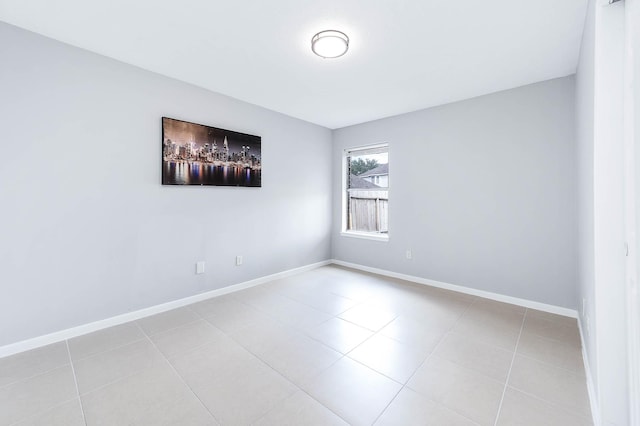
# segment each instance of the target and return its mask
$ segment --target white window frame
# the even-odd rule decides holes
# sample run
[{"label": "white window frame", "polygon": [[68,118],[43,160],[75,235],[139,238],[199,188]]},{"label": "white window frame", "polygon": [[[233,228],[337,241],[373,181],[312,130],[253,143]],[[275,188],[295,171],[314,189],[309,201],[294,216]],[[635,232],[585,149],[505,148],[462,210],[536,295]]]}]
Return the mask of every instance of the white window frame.
[{"label": "white window frame", "polygon": [[[390,226],[389,222],[387,225],[388,229],[387,233],[384,234],[369,232],[347,230],[347,215],[348,193],[347,171],[348,169],[347,158],[360,150],[366,153],[367,150],[378,150],[385,147],[387,154],[389,164],[390,162],[390,147],[388,143],[380,143],[375,144],[345,148],[342,153],[341,188],[341,236],[346,237],[365,239],[383,242],[389,242]],[[391,179],[389,176],[387,188],[388,196],[390,198],[391,188]]]}]

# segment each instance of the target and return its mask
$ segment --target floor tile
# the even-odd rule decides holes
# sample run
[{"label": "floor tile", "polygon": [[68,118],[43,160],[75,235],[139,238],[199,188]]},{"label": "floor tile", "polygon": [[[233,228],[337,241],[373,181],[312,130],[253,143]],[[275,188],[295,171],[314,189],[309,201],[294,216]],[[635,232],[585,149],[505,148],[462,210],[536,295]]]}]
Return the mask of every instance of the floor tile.
[{"label": "floor tile", "polygon": [[432,350],[443,337],[450,327],[450,324],[437,323],[422,321],[402,314],[397,317],[380,331],[381,334],[399,341],[406,344],[419,347],[426,350]]},{"label": "floor tile", "polygon": [[572,324],[565,321],[550,320],[548,317],[543,317],[538,314],[537,316],[531,315],[527,315],[524,322],[523,330],[523,334],[528,334],[555,340],[560,341],[566,344],[570,344],[580,348],[581,342],[576,322]]},{"label": "floor tile", "polygon": [[578,374],[584,375],[584,367],[581,348],[574,344],[567,344],[561,341],[544,338],[528,333],[523,333],[518,344],[517,353],[558,367],[566,369]]},{"label": "floor tile", "polygon": [[497,347],[476,339],[472,336],[464,335],[452,332],[446,335],[434,352],[436,356],[472,370],[476,371],[503,383],[506,381],[513,357],[513,352]]},{"label": "floor tile", "polygon": [[325,268],[320,268],[309,272],[314,272],[314,274],[306,274],[294,275],[274,280],[268,284],[270,288],[281,294],[285,294],[290,290],[296,291],[297,290],[310,290],[322,285],[323,280],[328,278],[323,270]]},{"label": "floor tile", "polygon": [[493,425],[496,418],[504,387],[501,383],[484,375],[432,355],[417,371],[407,384],[408,387],[439,404],[440,404],[481,425]]},{"label": "floor tile", "polygon": [[450,295],[431,292],[426,292],[410,300],[402,310],[402,314],[420,321],[424,324],[439,328],[443,327],[447,329],[451,328],[460,317],[468,308],[472,301],[464,299],[459,299]]},{"label": "floor tile", "polygon": [[473,304],[473,308],[489,312],[513,312],[518,314],[519,316],[524,314],[527,308],[520,306],[516,305],[478,297],[474,300]]},{"label": "floor tile", "polygon": [[415,293],[409,292],[403,289],[390,287],[390,288],[380,289],[377,294],[373,295],[372,297],[361,303],[364,303],[368,305],[376,305],[382,307],[388,312],[407,314],[416,302]]},{"label": "floor tile", "polygon": [[400,383],[405,383],[422,363],[426,358],[429,353],[429,351],[404,344],[395,340],[379,334],[378,333],[360,345],[348,354],[349,358],[355,360]]},{"label": "floor tile", "polygon": [[372,283],[367,275],[362,275],[358,272],[352,271],[344,271],[338,271],[339,275],[334,279],[324,284],[324,288],[334,294],[362,303],[375,297],[377,293],[375,284]]},{"label": "floor tile", "polygon": [[296,334],[290,340],[283,344],[275,347],[260,356],[261,359],[293,383],[300,385],[327,368],[343,356],[342,354],[302,334]]},{"label": "floor tile", "polygon": [[205,345],[194,350],[178,356],[170,360],[170,362],[182,378],[188,383],[200,384],[204,385],[215,380],[227,370],[240,370],[243,365],[251,362],[257,358],[234,341],[230,339],[224,343],[214,343]]},{"label": "floor tile", "polygon": [[76,388],[71,366],[67,365],[28,379],[0,388],[0,425],[8,425],[48,411],[64,402],[69,401],[77,396]]},{"label": "floor tile", "polygon": [[550,426],[585,426],[592,425],[592,421],[588,418],[576,415],[568,412],[537,398],[522,393],[512,388],[508,387],[505,394],[497,424],[499,426],[537,426],[541,425]]},{"label": "floor tile", "polygon": [[452,332],[458,333],[464,335],[471,336],[481,341],[491,345],[496,346],[509,351],[514,351],[519,337],[519,330],[505,328],[493,327],[470,321],[468,322],[460,323],[452,328]]},{"label": "floor tile", "polygon": [[[515,360],[497,424],[590,424],[590,410],[575,319],[341,267],[327,266],[86,335],[53,345],[0,360],[0,425],[84,425],[83,407],[87,425],[187,425],[300,424],[311,425],[378,424],[495,425],[510,360]],[[69,357],[73,360],[80,398],[77,391]]]},{"label": "floor tile", "polygon": [[279,296],[280,298],[267,305],[261,307],[261,309],[278,321],[288,326],[300,329],[304,329],[325,322],[334,316],[283,296]]},{"label": "floor tile", "polygon": [[135,322],[130,322],[74,338],[68,341],[71,357],[74,361],[100,352],[108,350],[131,343],[135,341],[145,339],[145,335],[140,329]]},{"label": "floor tile", "polygon": [[243,425],[250,424],[263,416],[277,405],[296,391],[296,387],[271,368],[238,346],[230,350],[209,345],[175,359],[174,364],[177,370],[213,415],[223,424]]},{"label": "floor tile", "polygon": [[[462,293],[447,289],[435,287],[425,286],[426,289],[428,289],[434,293],[438,294],[441,298],[444,297],[448,298],[450,300],[454,300],[465,303],[470,304],[482,298],[473,295]],[[486,298],[482,300],[487,300]]]},{"label": "floor tile", "polygon": [[74,362],[74,366],[79,392],[83,394],[118,380],[134,374],[153,365],[164,364],[166,360],[150,341],[145,339],[88,357]]},{"label": "floor tile", "polygon": [[561,406],[574,413],[584,416],[590,416],[590,409],[585,377],[567,370],[549,365],[520,355],[516,355],[509,380],[509,386],[539,398]]},{"label": "floor tile", "polygon": [[345,354],[353,349],[368,338],[373,335],[372,331],[339,318],[333,318],[325,322],[309,329],[306,332],[309,336],[342,353]]},{"label": "floor tile", "polygon": [[527,316],[546,320],[561,323],[568,326],[573,327],[577,327],[577,319],[572,317],[565,316],[551,313],[532,309],[527,309]]},{"label": "floor tile", "polygon": [[82,396],[82,400],[87,426],[102,425],[126,425],[130,424],[141,425],[216,425],[217,423],[196,397],[182,381],[169,365],[149,367],[134,375],[123,379]]},{"label": "floor tile", "polygon": [[38,414],[15,424],[12,426],[84,426],[85,424],[79,399],[76,399],[62,404],[40,414]]},{"label": "floor tile", "polygon": [[299,391],[290,397],[284,400],[254,424],[256,426],[297,426],[301,425],[310,426],[347,426],[348,424],[342,419],[302,391]]},{"label": "floor tile", "polygon": [[186,307],[182,307],[138,320],[138,324],[143,331],[149,336],[198,320],[200,317],[190,309]]},{"label": "floor tile", "polygon": [[360,302],[323,290],[314,289],[314,290],[301,291],[285,293],[286,296],[294,300],[331,315],[337,315],[353,307]]},{"label": "floor tile", "polygon": [[280,300],[282,296],[275,292],[274,289],[269,288],[268,283],[267,285],[257,286],[236,292],[223,297],[235,300],[235,301],[247,304],[256,308],[261,309]]},{"label": "floor tile", "polygon": [[32,377],[53,369],[70,363],[66,342],[59,342],[50,345],[17,354],[0,359],[0,388],[9,384]]},{"label": "floor tile", "polygon": [[203,314],[203,317],[213,325],[226,333],[234,333],[244,328],[260,324],[273,318],[255,308],[243,303],[236,302],[236,304],[226,303],[223,308]]},{"label": "floor tile", "polygon": [[524,314],[519,312],[507,309],[488,309],[482,306],[472,305],[462,316],[454,326],[451,331],[461,334],[471,336],[486,343],[511,351],[515,350],[516,343],[521,332],[523,322]]},{"label": "floor tile", "polygon": [[167,358],[171,358],[203,345],[227,337],[223,332],[204,320],[198,320],[154,335],[150,337],[153,342],[157,347]]},{"label": "floor tile", "polygon": [[477,424],[448,409],[443,407],[415,392],[410,389],[405,387],[400,392],[375,423],[376,426],[476,426]]},{"label": "floor tile", "polygon": [[[236,311],[246,305],[239,300],[236,295],[240,293],[233,293],[208,299],[189,305],[189,309],[202,317],[215,316],[221,316]],[[265,285],[264,287],[258,287],[262,293],[269,290]]]},{"label": "floor tile", "polygon": [[339,315],[340,318],[373,331],[378,331],[396,318],[397,314],[389,310],[384,306],[366,303],[363,303],[348,310]]},{"label": "floor tile", "polygon": [[236,341],[251,352],[257,355],[263,354],[269,351],[273,348],[285,344],[289,341],[297,331],[272,319],[268,319],[258,324],[243,328],[229,335]]},{"label": "floor tile", "polygon": [[519,309],[513,305],[503,304],[496,302],[483,300],[479,298],[471,304],[461,317],[461,322],[471,321],[483,324],[483,325],[520,330],[522,326],[526,310],[524,309]]},{"label": "floor tile", "polygon": [[310,395],[346,421],[352,425],[371,425],[401,388],[401,385],[374,371],[348,358],[343,358],[303,387]]}]

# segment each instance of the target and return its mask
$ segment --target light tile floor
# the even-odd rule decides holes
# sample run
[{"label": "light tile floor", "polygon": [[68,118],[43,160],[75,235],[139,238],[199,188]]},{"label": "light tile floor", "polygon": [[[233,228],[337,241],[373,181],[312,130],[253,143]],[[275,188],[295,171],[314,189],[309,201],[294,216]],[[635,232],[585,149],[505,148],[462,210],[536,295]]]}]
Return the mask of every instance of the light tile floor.
[{"label": "light tile floor", "polygon": [[576,320],[524,308],[337,267],[329,266],[256,287],[5,358],[0,359],[0,425],[290,425],[587,425],[592,424]]}]

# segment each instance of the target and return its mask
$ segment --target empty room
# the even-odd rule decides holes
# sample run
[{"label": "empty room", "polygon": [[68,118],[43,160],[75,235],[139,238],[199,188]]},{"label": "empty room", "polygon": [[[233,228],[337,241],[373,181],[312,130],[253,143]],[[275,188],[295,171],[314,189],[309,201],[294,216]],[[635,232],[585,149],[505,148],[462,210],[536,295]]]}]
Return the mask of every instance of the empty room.
[{"label": "empty room", "polygon": [[0,0],[0,124],[3,161],[0,170],[0,426],[187,425],[523,425],[640,425],[640,201],[640,0],[352,1],[158,1]]}]

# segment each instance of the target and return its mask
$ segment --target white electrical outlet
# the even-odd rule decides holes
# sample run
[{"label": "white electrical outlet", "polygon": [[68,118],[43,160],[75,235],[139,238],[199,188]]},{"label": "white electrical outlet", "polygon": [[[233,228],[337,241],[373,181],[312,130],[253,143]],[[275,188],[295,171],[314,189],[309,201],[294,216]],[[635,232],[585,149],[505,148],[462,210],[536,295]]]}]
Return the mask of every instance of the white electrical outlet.
[{"label": "white electrical outlet", "polygon": [[236,257],[236,266],[239,266],[243,264],[243,256],[239,255],[237,256]]},{"label": "white electrical outlet", "polygon": [[411,249],[407,249],[405,255],[406,255],[406,259],[411,260],[412,258],[412,251]]},{"label": "white electrical outlet", "polygon": [[198,261],[196,264],[196,274],[204,274],[205,272],[205,261]]}]

